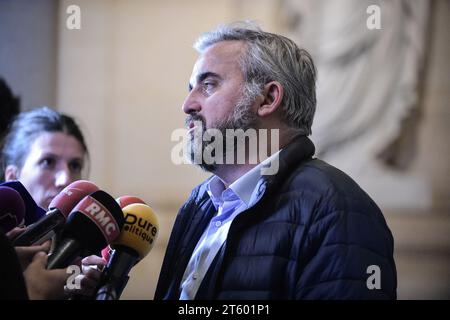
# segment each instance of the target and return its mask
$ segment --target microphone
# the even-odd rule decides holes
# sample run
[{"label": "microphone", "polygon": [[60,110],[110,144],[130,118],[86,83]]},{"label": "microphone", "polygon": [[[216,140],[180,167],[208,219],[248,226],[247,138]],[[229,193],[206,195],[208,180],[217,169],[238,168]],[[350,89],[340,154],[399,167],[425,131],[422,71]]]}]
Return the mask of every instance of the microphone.
[{"label": "microphone", "polygon": [[28,226],[29,225],[39,220],[43,216],[45,215],[45,210],[36,204],[36,203],[32,197],[23,185],[22,183],[16,180],[17,181],[10,181],[2,183],[0,186],[4,186],[9,187],[17,191],[20,195],[25,205],[25,220],[24,224]]},{"label": "microphone", "polygon": [[[116,202],[118,203],[121,208],[123,208],[128,205],[134,203],[139,203],[146,204],[143,200],[139,198],[134,196],[130,196],[126,195],[127,196],[122,196],[118,198],[116,198]],[[104,260],[108,263],[112,254],[115,251],[110,247],[109,243],[101,252],[101,255]],[[86,300],[86,298],[91,299],[95,298],[93,297],[87,297],[77,294],[73,294],[71,297],[72,300]]]},{"label": "microphone", "polygon": [[13,240],[13,246],[29,246],[34,244],[38,244],[48,239],[52,235],[59,232],[66,222],[66,218],[78,202],[86,196],[99,189],[96,185],[88,181],[82,180],[78,180],[65,187],[51,202],[49,206],[50,210],[37,222],[27,227],[26,231],[21,234]]},{"label": "microphone", "polygon": [[60,240],[58,246],[50,256],[48,260],[47,269],[65,268],[78,256],[86,256],[98,253],[103,248],[117,238],[124,223],[124,218],[121,208],[111,196],[102,190],[98,190],[83,198],[72,211],[68,217],[67,221],[62,230]]},{"label": "microphone", "polygon": [[[129,196],[125,195],[127,196],[122,196],[118,198],[116,198],[116,202],[119,204],[122,209],[128,205],[130,204],[137,203],[146,204],[143,200],[137,197],[133,196]],[[101,252],[102,257],[108,262],[113,251],[114,251],[108,244],[108,246],[104,248]]]},{"label": "microphone", "polygon": [[4,186],[0,186],[0,230],[1,228],[5,234],[15,227],[23,224],[25,215],[25,205],[19,193],[13,189],[9,187]]},{"label": "microphone", "polygon": [[122,209],[128,205],[131,204],[137,203],[146,204],[143,200],[135,196],[130,196],[127,195],[116,198],[116,202],[119,204]]},{"label": "microphone", "polygon": [[110,245],[114,250],[107,265],[104,270],[98,286],[96,300],[118,300],[127,283],[129,278],[128,274],[133,266],[147,255],[152,248],[157,237],[159,228],[158,220],[154,212],[148,205],[140,203],[135,203],[127,206],[122,209],[125,219],[125,223],[119,237]]}]

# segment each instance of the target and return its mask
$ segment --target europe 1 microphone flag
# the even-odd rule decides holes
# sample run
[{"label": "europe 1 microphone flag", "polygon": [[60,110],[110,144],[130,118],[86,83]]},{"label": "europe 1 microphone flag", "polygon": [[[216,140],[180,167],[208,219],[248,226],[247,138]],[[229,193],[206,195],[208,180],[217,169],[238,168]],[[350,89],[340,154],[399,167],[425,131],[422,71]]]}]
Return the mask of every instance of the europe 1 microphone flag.
[{"label": "europe 1 microphone flag", "polygon": [[125,224],[119,236],[110,246],[114,250],[107,265],[102,274],[96,293],[96,300],[118,300],[120,297],[129,279],[128,275],[132,267],[150,252],[158,235],[159,227],[158,220],[154,212],[147,204],[135,203],[127,206],[122,209],[125,219]]}]

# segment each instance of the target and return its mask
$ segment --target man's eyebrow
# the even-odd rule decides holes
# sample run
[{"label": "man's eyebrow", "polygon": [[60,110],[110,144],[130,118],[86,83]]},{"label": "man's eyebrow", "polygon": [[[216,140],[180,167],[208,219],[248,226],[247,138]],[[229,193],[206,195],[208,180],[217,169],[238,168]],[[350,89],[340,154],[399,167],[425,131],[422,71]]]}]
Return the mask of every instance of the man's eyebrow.
[{"label": "man's eyebrow", "polygon": [[[207,78],[212,77],[217,78],[221,78],[219,74],[212,72],[205,72],[198,75],[197,75],[196,79],[196,83],[197,83],[201,82]],[[193,84],[191,83],[189,83],[189,87],[188,88],[190,92],[193,88]]]}]

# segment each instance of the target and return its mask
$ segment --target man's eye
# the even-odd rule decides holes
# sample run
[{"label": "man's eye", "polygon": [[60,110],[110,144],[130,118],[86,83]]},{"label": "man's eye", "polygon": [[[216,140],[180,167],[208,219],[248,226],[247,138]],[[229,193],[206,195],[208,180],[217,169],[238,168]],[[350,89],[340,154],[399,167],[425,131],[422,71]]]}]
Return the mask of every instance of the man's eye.
[{"label": "man's eye", "polygon": [[203,90],[207,93],[211,93],[211,92],[215,87],[216,86],[214,82],[208,81],[207,81],[203,83]]}]

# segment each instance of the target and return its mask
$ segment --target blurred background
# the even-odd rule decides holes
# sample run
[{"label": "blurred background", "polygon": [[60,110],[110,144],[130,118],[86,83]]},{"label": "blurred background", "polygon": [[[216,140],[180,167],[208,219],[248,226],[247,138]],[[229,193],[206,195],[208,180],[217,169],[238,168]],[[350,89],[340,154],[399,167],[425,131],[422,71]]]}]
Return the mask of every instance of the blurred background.
[{"label": "blurred background", "polygon": [[[197,54],[192,45],[198,35],[220,24],[243,20],[254,20],[266,31],[287,35],[311,53],[318,67],[318,105],[312,136],[317,148],[317,155],[351,175],[375,200],[382,209],[394,236],[399,299],[450,299],[450,107],[449,58],[450,0],[213,0],[131,0],[127,1],[111,0],[0,0],[0,75],[20,98],[22,111],[46,105],[76,117],[84,132],[91,155],[89,179],[114,196],[129,195],[139,196],[152,206],[160,220],[160,233],[155,246],[148,256],[133,269],[122,299],[152,299],[168,239],[177,211],[187,198],[192,188],[208,176],[193,166],[173,164],[170,151],[181,141],[171,139],[172,131],[183,127],[184,119],[181,106],[187,92],[188,82]],[[75,28],[73,5],[79,8],[80,28]]]}]

